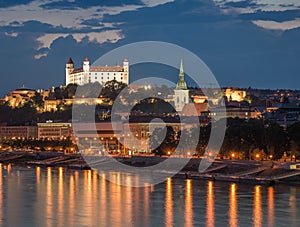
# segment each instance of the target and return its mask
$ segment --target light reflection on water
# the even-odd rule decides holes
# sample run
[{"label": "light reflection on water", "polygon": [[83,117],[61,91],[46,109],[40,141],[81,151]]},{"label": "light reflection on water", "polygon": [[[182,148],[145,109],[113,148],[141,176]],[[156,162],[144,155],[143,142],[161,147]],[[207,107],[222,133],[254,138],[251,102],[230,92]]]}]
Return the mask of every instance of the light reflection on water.
[{"label": "light reflection on water", "polygon": [[[0,226],[140,226],[144,227],[151,226],[183,226],[187,227],[198,226],[228,226],[232,227],[245,226],[297,226],[300,221],[300,187],[276,185],[272,187],[244,185],[240,184],[186,179],[167,179],[165,183],[158,185],[141,188],[126,187],[111,183],[105,180],[105,173],[98,175],[92,171],[73,171],[60,168],[28,168],[13,167],[0,164]],[[125,179],[129,182],[139,182],[139,176],[116,172],[109,175],[118,181]]]}]

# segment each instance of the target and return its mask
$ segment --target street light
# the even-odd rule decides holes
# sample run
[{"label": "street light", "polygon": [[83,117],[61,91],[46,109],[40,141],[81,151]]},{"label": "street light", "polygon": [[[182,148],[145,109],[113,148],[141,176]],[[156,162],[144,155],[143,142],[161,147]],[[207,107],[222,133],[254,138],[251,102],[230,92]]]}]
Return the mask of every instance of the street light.
[{"label": "street light", "polygon": [[273,157],[273,155],[269,155],[269,158],[272,159]]}]

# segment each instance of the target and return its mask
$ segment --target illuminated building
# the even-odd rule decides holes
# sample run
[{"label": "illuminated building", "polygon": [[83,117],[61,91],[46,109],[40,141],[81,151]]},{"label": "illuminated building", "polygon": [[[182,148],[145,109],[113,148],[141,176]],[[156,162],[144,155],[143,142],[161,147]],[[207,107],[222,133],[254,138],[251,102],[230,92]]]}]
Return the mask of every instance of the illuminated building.
[{"label": "illuminated building", "polygon": [[70,58],[66,65],[66,85],[71,84],[75,84],[82,85],[90,83],[98,82],[103,85],[107,82],[113,80],[127,84],[129,83],[129,61],[125,58],[122,66],[118,65],[112,66],[90,66],[90,63],[87,57],[84,59],[83,64],[81,68],[74,68],[74,64],[72,59]]}]

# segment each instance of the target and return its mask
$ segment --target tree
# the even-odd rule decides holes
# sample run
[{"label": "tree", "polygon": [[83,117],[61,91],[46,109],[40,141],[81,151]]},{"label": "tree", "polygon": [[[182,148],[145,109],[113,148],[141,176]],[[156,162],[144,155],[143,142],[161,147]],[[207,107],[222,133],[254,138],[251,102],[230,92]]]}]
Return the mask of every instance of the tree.
[{"label": "tree", "polygon": [[35,94],[36,95],[31,98],[33,105],[33,107],[36,107],[42,109],[44,107],[44,103],[43,98],[40,93],[36,91]]},{"label": "tree", "polygon": [[[155,128],[155,129],[152,133],[151,137],[150,138],[150,146],[152,150],[153,153],[157,155],[168,155],[172,154],[175,150],[178,144],[178,140],[176,138],[176,134],[174,130],[171,126],[166,126],[166,128]],[[163,137],[163,141],[162,139]]]},{"label": "tree", "polygon": [[264,148],[265,154],[270,155],[271,155],[276,159],[278,159],[282,157],[283,153],[287,150],[288,146],[288,140],[287,133],[285,133],[282,127],[275,122],[267,121],[265,122],[264,139]]},{"label": "tree", "polygon": [[288,128],[288,134],[290,145],[290,149],[297,158],[299,158],[300,156],[300,122],[297,122],[293,124]]}]

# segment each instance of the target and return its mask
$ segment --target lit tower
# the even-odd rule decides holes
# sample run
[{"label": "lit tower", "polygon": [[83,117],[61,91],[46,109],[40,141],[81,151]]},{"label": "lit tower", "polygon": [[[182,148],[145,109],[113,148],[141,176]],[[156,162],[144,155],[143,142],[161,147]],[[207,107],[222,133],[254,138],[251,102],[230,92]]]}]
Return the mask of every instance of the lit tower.
[{"label": "lit tower", "polygon": [[184,76],[183,63],[181,58],[180,67],[179,80],[174,91],[174,99],[175,107],[176,111],[182,111],[183,108],[185,104],[189,103],[189,90],[187,89],[187,85],[184,79]]},{"label": "lit tower", "polygon": [[72,59],[71,56],[66,64],[66,84],[67,86],[70,82],[71,84],[70,79],[70,74],[73,72],[74,68],[74,64]]},{"label": "lit tower", "polygon": [[85,72],[89,72],[90,70],[89,59],[86,57],[83,62],[83,71]]}]

